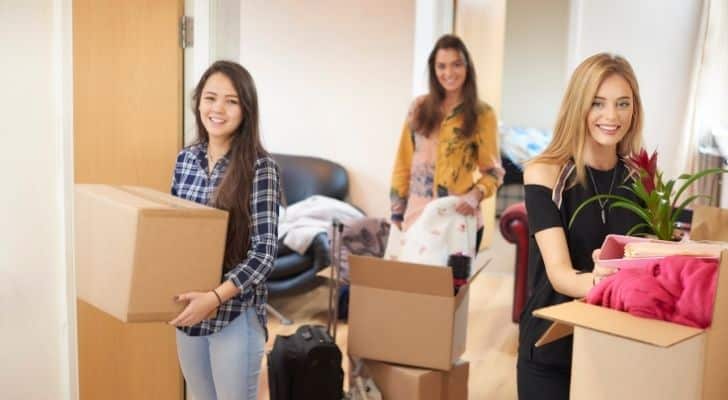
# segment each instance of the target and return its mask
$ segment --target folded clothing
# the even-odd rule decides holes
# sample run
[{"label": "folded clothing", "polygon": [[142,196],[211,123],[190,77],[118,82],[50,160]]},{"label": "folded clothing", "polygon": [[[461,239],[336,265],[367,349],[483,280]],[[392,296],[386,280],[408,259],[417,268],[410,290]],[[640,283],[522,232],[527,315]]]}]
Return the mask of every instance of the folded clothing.
[{"label": "folded clothing", "polygon": [[603,280],[590,291],[587,296],[588,303],[628,312],[637,316],[668,321],[704,329],[711,324],[717,281],[718,260],[704,259],[688,256],[668,256],[642,268],[629,268],[621,269],[613,275]]},{"label": "folded clothing", "polygon": [[655,257],[660,256],[682,255],[700,257],[712,257],[719,258],[721,251],[727,247],[725,243],[696,242],[690,241],[680,242],[656,241],[639,241],[627,243],[624,248],[624,254],[625,258]]}]

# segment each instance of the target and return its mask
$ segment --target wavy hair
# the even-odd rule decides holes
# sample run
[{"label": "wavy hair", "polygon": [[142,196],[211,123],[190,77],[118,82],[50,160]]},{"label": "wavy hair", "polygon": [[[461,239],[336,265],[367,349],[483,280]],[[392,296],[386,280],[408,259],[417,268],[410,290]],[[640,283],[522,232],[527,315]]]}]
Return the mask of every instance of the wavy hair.
[{"label": "wavy hair", "polygon": [[584,147],[588,133],[587,117],[599,87],[606,78],[616,74],[624,78],[628,83],[632,91],[633,99],[633,114],[631,124],[627,133],[618,144],[617,149],[618,156],[626,156],[634,152],[638,152],[642,145],[643,108],[636,77],[632,68],[628,61],[623,57],[607,53],[598,53],[584,60],[573,72],[561,104],[554,130],[552,141],[540,155],[534,158],[531,162],[540,162],[553,164],[564,164],[572,157],[576,166],[576,182],[586,184],[586,170],[584,158]]},{"label": "wavy hair", "polygon": [[268,155],[261,142],[259,128],[259,113],[257,93],[254,82],[249,72],[239,64],[231,61],[217,61],[204,72],[193,93],[194,112],[198,136],[197,144],[209,144],[209,134],[203,125],[199,109],[202,92],[207,81],[212,74],[221,73],[230,79],[239,99],[243,118],[241,123],[232,135],[229,156],[230,161],[223,179],[213,195],[211,205],[229,212],[229,218],[224,259],[224,270],[228,271],[244,259],[250,245],[250,234],[249,230],[250,214],[249,208],[255,165],[258,158]]},{"label": "wavy hair", "polygon": [[447,34],[438,39],[428,58],[429,92],[415,109],[412,121],[413,130],[427,137],[441,122],[444,116],[441,110],[441,105],[445,98],[446,92],[438,80],[435,67],[437,52],[442,49],[452,49],[460,52],[466,67],[466,75],[462,90],[463,123],[461,133],[465,137],[470,137],[475,134],[479,109],[479,103],[476,80],[476,75],[472,60],[466,46],[460,38],[454,35]]}]

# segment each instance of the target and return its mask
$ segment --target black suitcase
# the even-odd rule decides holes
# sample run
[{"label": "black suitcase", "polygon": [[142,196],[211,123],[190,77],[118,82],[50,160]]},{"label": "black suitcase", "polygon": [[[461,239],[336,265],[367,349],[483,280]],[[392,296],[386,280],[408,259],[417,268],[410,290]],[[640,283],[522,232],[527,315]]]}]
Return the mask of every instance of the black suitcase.
[{"label": "black suitcase", "polygon": [[342,354],[336,343],[337,298],[340,260],[340,239],[343,225],[335,219],[333,223],[332,246],[331,286],[329,296],[329,311],[328,326],[314,325],[302,325],[293,335],[285,336],[277,335],[272,350],[267,357],[270,400],[340,400],[344,397],[343,384]]}]

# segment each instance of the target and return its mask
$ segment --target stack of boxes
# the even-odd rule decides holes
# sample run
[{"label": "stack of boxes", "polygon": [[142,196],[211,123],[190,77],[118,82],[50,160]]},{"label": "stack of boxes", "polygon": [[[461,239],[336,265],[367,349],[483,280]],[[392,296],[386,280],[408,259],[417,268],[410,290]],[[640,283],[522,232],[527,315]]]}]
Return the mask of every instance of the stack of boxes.
[{"label": "stack of boxes", "polygon": [[74,222],[78,330],[79,394],[81,398],[125,399],[134,398],[176,399],[183,395],[183,381],[178,367],[174,328],[167,324],[186,306],[173,300],[174,296],[184,292],[209,290],[219,285],[227,226],[227,213],[145,188],[122,186],[76,184],[74,199],[75,203]]},{"label": "stack of boxes", "polygon": [[351,287],[349,310],[348,351],[350,355],[364,360],[364,373],[372,377],[382,393],[384,399],[439,400],[467,400],[469,363],[460,359],[465,350],[466,340],[469,290],[470,284],[476,278],[481,270],[476,271],[465,285],[454,295],[452,274],[449,268],[401,262],[377,258],[351,255],[349,259]]}]

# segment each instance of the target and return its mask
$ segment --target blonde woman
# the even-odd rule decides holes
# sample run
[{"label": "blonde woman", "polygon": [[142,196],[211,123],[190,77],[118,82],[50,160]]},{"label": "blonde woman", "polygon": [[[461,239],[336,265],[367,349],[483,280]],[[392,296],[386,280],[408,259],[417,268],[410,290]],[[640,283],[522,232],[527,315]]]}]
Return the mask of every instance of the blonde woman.
[{"label": "blonde woman", "polygon": [[639,222],[633,214],[622,209],[609,209],[608,201],[594,202],[582,210],[570,229],[568,223],[575,209],[586,199],[597,194],[616,194],[632,198],[631,192],[620,187],[631,176],[621,158],[641,148],[643,111],[636,77],[629,63],[623,57],[602,53],[587,58],[574,71],[562,102],[552,141],[543,153],[527,164],[524,172],[525,198],[531,236],[529,259],[529,298],[520,319],[518,370],[518,399],[568,399],[571,369],[572,338],[567,337],[540,347],[533,346],[549,326],[551,322],[532,316],[533,310],[583,297],[600,280],[614,271],[594,265],[593,256],[607,234],[623,234]]}]

